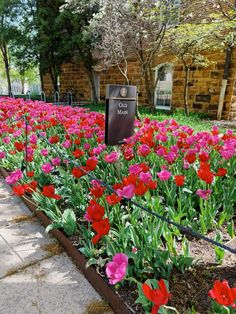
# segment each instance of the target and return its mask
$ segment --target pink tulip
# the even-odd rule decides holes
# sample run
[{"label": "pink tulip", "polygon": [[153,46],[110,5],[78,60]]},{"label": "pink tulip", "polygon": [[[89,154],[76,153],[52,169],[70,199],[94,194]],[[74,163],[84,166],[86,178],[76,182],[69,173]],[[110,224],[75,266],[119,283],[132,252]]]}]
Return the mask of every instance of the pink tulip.
[{"label": "pink tulip", "polygon": [[156,150],[156,154],[161,157],[165,156],[166,152],[165,148],[161,147]]},{"label": "pink tulip", "polygon": [[137,153],[139,156],[143,156],[143,157],[147,156],[150,152],[151,151],[149,146],[145,144],[144,144],[140,146],[139,145]]},{"label": "pink tulip", "polygon": [[126,199],[130,199],[134,196],[135,192],[134,193],[135,189],[135,188],[133,184],[129,184],[131,185],[128,185],[124,187],[122,188],[124,189],[119,189],[116,191],[118,195],[118,196],[128,198]]},{"label": "pink tulip", "polygon": [[48,156],[49,153],[47,149],[43,149],[42,148],[41,153],[43,156]]},{"label": "pink tulip", "polygon": [[31,144],[36,144],[38,139],[38,137],[34,134],[33,133],[30,137],[30,140],[29,140]]},{"label": "pink tulip", "polygon": [[9,136],[6,137],[2,139],[3,143],[8,144],[9,144],[11,140]]},{"label": "pink tulip", "polygon": [[119,157],[117,152],[113,152],[105,156],[104,160],[108,163],[115,163],[118,159]]},{"label": "pink tulip", "polygon": [[15,131],[13,134],[14,139],[15,138],[21,135],[22,133],[22,131],[20,130]]},{"label": "pink tulip", "polygon": [[6,152],[0,151],[0,159],[1,159],[5,158],[6,154],[4,153]]},{"label": "pink tulip", "polygon": [[106,268],[106,273],[109,278],[109,284],[114,285],[119,282],[120,282],[125,278],[128,264],[128,256],[122,253],[117,253],[113,258],[111,262],[107,263]]},{"label": "pink tulip", "polygon": [[104,144],[99,144],[98,147],[96,147],[92,150],[93,154],[99,155],[100,153],[101,155],[101,151],[102,152],[106,149],[106,145]]},{"label": "pink tulip", "polygon": [[23,175],[21,170],[20,169],[16,169],[18,170],[13,171],[10,175],[6,177],[6,182],[9,184],[16,184],[19,180],[23,178]]},{"label": "pink tulip", "polygon": [[146,184],[147,183],[151,181],[152,180],[152,176],[150,172],[144,173],[145,172],[141,172],[139,176],[140,181]]},{"label": "pink tulip", "polygon": [[129,173],[134,175],[138,175],[140,172],[141,168],[139,164],[133,164],[135,165],[130,165],[129,168]]},{"label": "pink tulip", "polygon": [[167,181],[171,176],[171,172],[170,172],[166,170],[162,170],[162,171],[157,173],[158,176],[161,181]]},{"label": "pink tulip", "polygon": [[197,195],[203,199],[208,200],[212,192],[212,191],[211,189],[205,190],[198,189],[196,192]]},{"label": "pink tulip", "polygon": [[89,143],[85,143],[84,146],[84,150],[89,150],[91,146]]},{"label": "pink tulip", "polygon": [[52,164],[52,165],[56,166],[60,165],[61,160],[59,159],[61,158],[57,157],[51,160]]},{"label": "pink tulip", "polygon": [[62,145],[64,148],[69,148],[71,146],[71,142],[68,140],[67,140],[63,142]]},{"label": "pink tulip", "polygon": [[50,173],[51,172],[53,168],[51,164],[52,163],[45,163],[47,164],[43,164],[42,167],[42,171],[45,173]]}]

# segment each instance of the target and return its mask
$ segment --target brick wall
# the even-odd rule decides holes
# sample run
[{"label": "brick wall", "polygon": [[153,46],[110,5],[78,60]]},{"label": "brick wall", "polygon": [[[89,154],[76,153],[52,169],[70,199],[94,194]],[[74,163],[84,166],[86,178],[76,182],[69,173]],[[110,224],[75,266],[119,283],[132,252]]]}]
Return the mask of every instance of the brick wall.
[{"label": "brick wall", "polygon": [[[215,118],[217,113],[220,92],[224,69],[225,59],[225,52],[213,52],[206,54],[209,60],[210,60],[214,63],[207,67],[192,67],[190,74],[189,87],[189,106],[191,111],[205,113]],[[175,67],[173,79],[173,99],[172,104],[174,108],[183,107],[184,75],[183,64],[177,64]],[[227,120],[231,107],[233,94],[233,90],[235,82],[236,64],[236,54],[234,52],[232,57],[224,104],[223,113],[223,118]]]},{"label": "brick wall", "polygon": [[[189,107],[191,112],[205,113],[216,118],[222,80],[223,76],[225,60],[225,52],[212,52],[206,54],[209,60],[213,62],[209,67],[192,67],[190,72],[189,89]],[[89,81],[83,69],[73,64],[68,63],[63,66],[62,73],[60,77],[60,94],[70,91],[79,98],[91,101],[91,90]],[[172,104],[172,109],[179,108],[183,108],[184,98],[184,80],[185,74],[183,64],[176,62],[173,56],[162,55],[155,58],[154,62],[154,66],[166,62],[173,63],[174,68],[173,77]],[[236,117],[236,95],[235,91],[236,71],[236,48],[233,52],[230,67],[229,78],[225,98],[223,113],[223,118],[226,119]],[[126,84],[124,79],[117,67],[111,67],[110,69],[100,72],[100,92],[101,100],[105,100],[106,84]],[[140,80],[140,69],[137,60],[130,60],[128,67],[128,75],[130,79],[130,84],[137,85]],[[139,103],[144,106],[146,102],[146,96],[144,83],[141,79],[140,88]],[[48,96],[52,92],[52,85],[48,76],[44,76],[44,81],[45,91]]]},{"label": "brick wall", "polygon": [[[234,79],[235,81],[234,85],[232,98],[231,103],[231,109],[230,109],[228,118],[231,119],[235,119],[236,121],[236,69],[234,72]],[[236,68],[236,49],[233,54],[233,59],[232,63],[231,63],[234,68]]]}]

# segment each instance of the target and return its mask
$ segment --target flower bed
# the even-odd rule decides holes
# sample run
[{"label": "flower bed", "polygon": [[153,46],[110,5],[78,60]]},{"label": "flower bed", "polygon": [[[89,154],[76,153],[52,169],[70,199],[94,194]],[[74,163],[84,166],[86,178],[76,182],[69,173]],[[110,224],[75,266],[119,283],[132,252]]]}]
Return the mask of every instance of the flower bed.
[{"label": "flower bed", "polygon": [[[0,102],[0,150],[1,166],[12,171],[6,180],[11,184],[17,184],[13,189],[16,194],[23,197],[29,193],[52,222],[47,231],[60,227],[67,236],[76,239],[78,248],[88,260],[87,266],[94,265],[104,276],[109,283],[118,287],[137,287],[137,303],[141,303],[145,311],[155,313],[164,313],[177,311],[166,304],[171,300],[167,282],[176,271],[184,272],[192,267],[193,261],[189,251],[189,238],[177,228],[164,222],[147,212],[131,204],[127,200],[132,199],[149,210],[202,234],[213,232],[218,242],[223,241],[221,230],[223,226],[231,238],[235,237],[234,221],[236,202],[236,173],[235,169],[236,153],[236,135],[229,130],[223,134],[215,127],[209,132],[197,132],[186,126],[180,126],[173,119],[160,122],[147,119],[135,122],[136,134],[120,147],[105,147],[104,142],[104,115],[94,112],[86,112],[84,109],[50,105],[42,102],[35,102],[2,98]],[[222,311],[233,311],[236,296],[235,291],[225,282],[216,281],[209,295],[214,300],[213,304],[215,313]],[[216,248],[216,261],[221,262],[224,256],[222,249]],[[106,182],[108,189],[101,181]]]}]

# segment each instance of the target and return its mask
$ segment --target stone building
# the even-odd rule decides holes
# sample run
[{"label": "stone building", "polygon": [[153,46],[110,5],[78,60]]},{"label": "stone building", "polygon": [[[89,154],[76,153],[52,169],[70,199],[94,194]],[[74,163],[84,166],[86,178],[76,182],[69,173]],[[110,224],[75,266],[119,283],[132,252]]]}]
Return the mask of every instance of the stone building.
[{"label": "stone building", "polygon": [[[192,112],[204,113],[216,119],[219,105],[226,58],[226,51],[211,51],[206,53],[207,57],[213,63],[206,67],[192,66],[190,73],[190,78],[188,86],[189,90],[189,107]],[[165,66],[165,72],[161,75],[156,88],[154,100],[157,109],[169,110],[184,107],[184,78],[185,74],[183,64],[174,62],[174,56],[164,55],[156,55],[153,64],[153,68],[157,76],[159,71]],[[86,74],[82,68],[72,63],[67,63],[63,65],[60,77],[60,94],[65,94],[71,91],[77,100],[92,101],[92,95],[89,81]],[[231,55],[226,91],[223,100],[223,106],[222,119],[236,119],[236,48],[234,48]],[[106,84],[125,84],[124,78],[115,66],[105,70],[94,70],[94,78],[98,97],[100,101],[105,101]],[[211,0],[206,1],[200,0],[194,2],[198,7],[191,12],[182,12],[182,16],[188,23],[188,16],[197,23],[205,23],[210,12],[214,12],[215,8],[215,1]],[[136,85],[140,78],[140,72],[139,63],[134,59],[129,59],[128,66],[128,74],[131,84]],[[52,95],[53,91],[53,86],[48,75],[44,75],[44,89],[47,95]],[[144,82],[141,82],[139,92],[139,104],[145,105],[146,99]],[[200,10],[204,15],[199,15]],[[184,11],[184,7],[180,9]]]}]

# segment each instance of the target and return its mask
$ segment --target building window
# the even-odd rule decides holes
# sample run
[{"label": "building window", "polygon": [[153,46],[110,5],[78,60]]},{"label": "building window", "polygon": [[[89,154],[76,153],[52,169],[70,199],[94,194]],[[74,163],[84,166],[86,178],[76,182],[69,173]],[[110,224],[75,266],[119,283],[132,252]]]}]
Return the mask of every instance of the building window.
[{"label": "building window", "polygon": [[159,109],[170,110],[171,106],[172,95],[173,77],[173,65],[166,63],[167,64],[162,64],[157,66],[155,70],[155,77],[157,84],[156,82],[155,97],[154,101],[155,103],[155,107]]}]

